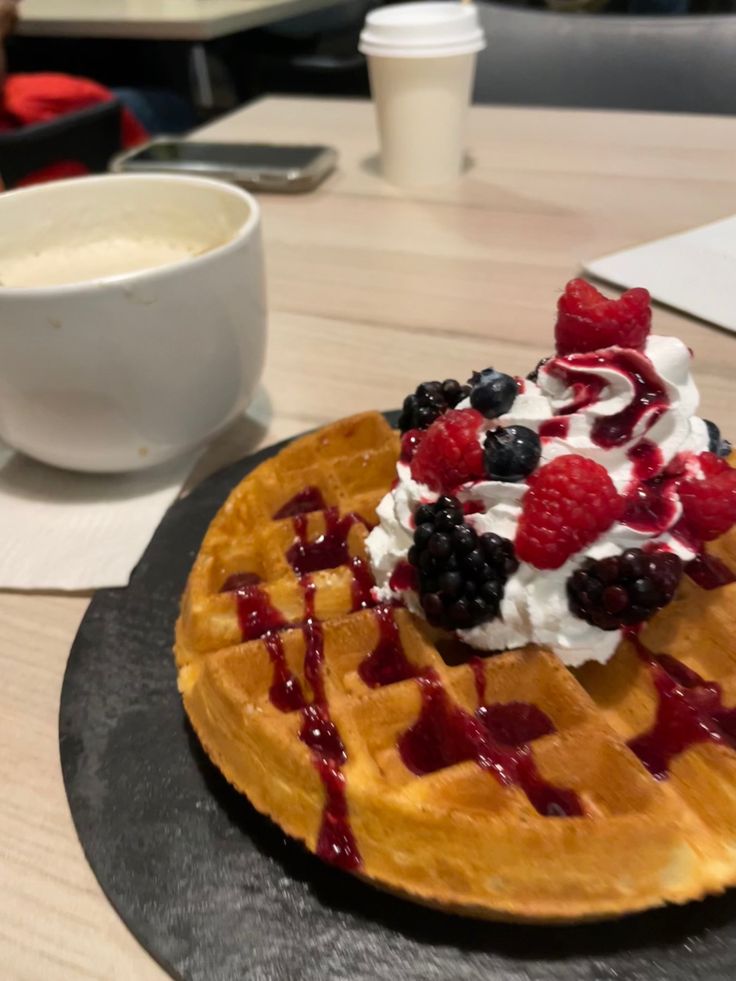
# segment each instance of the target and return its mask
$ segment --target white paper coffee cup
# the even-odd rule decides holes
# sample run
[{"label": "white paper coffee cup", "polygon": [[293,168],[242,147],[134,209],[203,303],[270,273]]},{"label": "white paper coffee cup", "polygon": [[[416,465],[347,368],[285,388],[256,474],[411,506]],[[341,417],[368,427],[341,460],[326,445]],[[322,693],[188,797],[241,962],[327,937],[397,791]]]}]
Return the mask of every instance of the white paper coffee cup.
[{"label": "white paper coffee cup", "polygon": [[413,2],[379,8],[368,15],[360,40],[360,50],[367,56],[372,94],[375,103],[381,148],[381,165],[385,179],[402,186],[422,186],[445,183],[456,178],[461,171],[465,148],[465,127],[477,55],[486,45],[475,6],[456,2]]}]

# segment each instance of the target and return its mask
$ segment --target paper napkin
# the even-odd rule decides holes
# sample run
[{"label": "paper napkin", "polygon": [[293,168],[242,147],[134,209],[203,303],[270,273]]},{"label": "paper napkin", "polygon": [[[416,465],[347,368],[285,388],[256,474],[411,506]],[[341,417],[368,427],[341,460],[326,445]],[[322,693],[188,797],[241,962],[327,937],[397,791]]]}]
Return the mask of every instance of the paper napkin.
[{"label": "paper napkin", "polygon": [[176,497],[194,464],[196,454],[146,471],[121,475],[78,474],[45,466],[0,446],[0,588],[78,590],[127,585],[129,577],[166,510]]},{"label": "paper napkin", "polygon": [[724,328],[736,331],[736,215],[716,222],[603,257],[585,264],[585,270],[595,276],[623,287],[645,286],[656,300]]}]

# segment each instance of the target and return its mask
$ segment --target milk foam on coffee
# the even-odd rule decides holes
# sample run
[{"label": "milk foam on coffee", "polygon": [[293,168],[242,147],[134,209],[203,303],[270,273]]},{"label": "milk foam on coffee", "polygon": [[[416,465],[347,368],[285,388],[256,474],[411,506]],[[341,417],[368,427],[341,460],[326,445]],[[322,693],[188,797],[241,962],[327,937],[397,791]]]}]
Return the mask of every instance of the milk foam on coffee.
[{"label": "milk foam on coffee", "polygon": [[61,242],[30,250],[26,249],[15,254],[0,255],[0,287],[11,288],[47,287],[82,282],[163,267],[204,253],[212,248],[212,244],[204,244],[201,239],[119,234],[108,237],[76,242]]}]

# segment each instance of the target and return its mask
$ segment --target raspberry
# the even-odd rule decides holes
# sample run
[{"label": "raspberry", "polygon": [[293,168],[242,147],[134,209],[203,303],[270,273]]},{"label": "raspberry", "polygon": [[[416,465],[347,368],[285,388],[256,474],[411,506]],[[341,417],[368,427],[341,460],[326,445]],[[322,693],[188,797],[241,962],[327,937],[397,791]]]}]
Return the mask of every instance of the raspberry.
[{"label": "raspberry", "polygon": [[635,288],[627,291],[618,299],[609,299],[598,291],[593,285],[582,279],[574,279],[568,283],[558,302],[558,313],[555,334],[558,355],[588,352],[612,346],[643,349],[650,330],[651,320],[650,295],[644,288]]},{"label": "raspberry", "polygon": [[517,531],[515,545],[517,557],[541,569],[558,569],[571,556],[597,539],[619,516],[624,504],[605,468],[596,462],[578,455],[571,454],[558,457],[538,470],[528,479],[529,489],[523,499],[523,508]]},{"label": "raspberry", "polygon": [[414,453],[411,463],[411,472],[414,479],[439,492],[447,492],[468,481],[481,478],[484,474],[483,461],[483,450],[478,437],[484,421],[482,415],[474,409],[448,410],[430,426]]},{"label": "raspberry", "polygon": [[699,454],[697,458],[704,476],[707,480],[731,469],[727,461],[713,452],[706,451]]},{"label": "raspberry", "polygon": [[675,554],[664,552],[648,554],[639,549],[630,549],[622,553],[599,560],[587,559],[566,582],[570,608],[573,614],[603,630],[612,630],[641,623],[672,601],[682,574],[682,562]]},{"label": "raspberry", "polygon": [[736,469],[731,468],[725,461],[710,453],[702,453],[699,458],[705,479],[690,478],[682,481],[679,487],[679,494],[687,526],[701,541],[709,541],[717,538],[729,530],[736,522]]}]

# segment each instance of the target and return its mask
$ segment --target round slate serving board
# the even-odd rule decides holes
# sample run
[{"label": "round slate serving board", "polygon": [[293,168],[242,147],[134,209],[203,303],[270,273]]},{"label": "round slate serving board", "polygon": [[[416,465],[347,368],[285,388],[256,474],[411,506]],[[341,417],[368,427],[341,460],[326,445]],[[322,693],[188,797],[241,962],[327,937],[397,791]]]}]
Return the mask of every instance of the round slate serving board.
[{"label": "round slate serving board", "polygon": [[736,889],[720,898],[589,927],[537,928],[464,920],[423,908],[381,892],[319,862],[253,810],[206,759],[184,718],[170,649],[180,593],[208,523],[235,484],[256,465],[282,448],[275,445],[214,475],[169,510],[125,590],[103,590],[95,596],[73,645],[63,686],[60,711],[61,762],[70,807],[84,851],[106,895],[136,938],[174,977],[196,981],[514,981],[686,981],[732,981],[736,976]]}]

